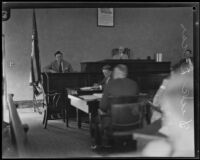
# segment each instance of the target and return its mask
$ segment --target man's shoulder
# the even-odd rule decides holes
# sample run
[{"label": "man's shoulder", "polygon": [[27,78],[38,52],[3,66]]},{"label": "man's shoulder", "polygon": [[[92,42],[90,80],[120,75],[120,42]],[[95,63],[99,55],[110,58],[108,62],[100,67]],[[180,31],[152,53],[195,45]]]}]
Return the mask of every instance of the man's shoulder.
[{"label": "man's shoulder", "polygon": [[129,84],[133,84],[137,85],[136,81],[133,80],[129,78],[124,78],[124,81]]},{"label": "man's shoulder", "polygon": [[127,85],[128,86],[133,86],[134,84],[134,86],[138,84],[133,80],[128,78],[124,78],[122,79],[112,79],[109,84],[111,86],[120,86],[121,83],[122,85],[122,83]]},{"label": "man's shoulder", "polygon": [[64,60],[63,59],[63,63],[69,65],[71,64],[67,61],[65,60]]},{"label": "man's shoulder", "polygon": [[50,63],[53,64],[53,65],[57,63],[57,61],[55,60]]}]

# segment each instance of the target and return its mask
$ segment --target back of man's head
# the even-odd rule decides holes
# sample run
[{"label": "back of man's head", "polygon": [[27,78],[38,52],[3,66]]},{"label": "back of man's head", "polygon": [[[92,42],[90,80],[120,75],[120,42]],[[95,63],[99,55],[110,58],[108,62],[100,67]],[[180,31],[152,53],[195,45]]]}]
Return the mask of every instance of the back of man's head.
[{"label": "back of man's head", "polygon": [[128,69],[126,65],[120,64],[118,65],[114,68],[113,78],[115,79],[122,78],[126,78],[128,73]]}]

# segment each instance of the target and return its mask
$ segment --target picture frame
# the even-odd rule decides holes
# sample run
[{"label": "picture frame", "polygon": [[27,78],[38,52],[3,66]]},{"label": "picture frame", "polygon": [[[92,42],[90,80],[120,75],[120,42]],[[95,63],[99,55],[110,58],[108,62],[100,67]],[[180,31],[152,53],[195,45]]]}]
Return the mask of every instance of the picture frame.
[{"label": "picture frame", "polygon": [[114,9],[112,8],[98,8],[97,11],[97,26],[108,27],[114,27]]}]

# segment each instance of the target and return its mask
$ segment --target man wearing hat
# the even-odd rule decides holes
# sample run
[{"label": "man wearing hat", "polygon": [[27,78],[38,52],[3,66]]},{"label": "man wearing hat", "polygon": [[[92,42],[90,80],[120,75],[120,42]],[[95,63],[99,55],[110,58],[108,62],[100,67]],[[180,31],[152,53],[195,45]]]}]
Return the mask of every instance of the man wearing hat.
[{"label": "man wearing hat", "polygon": [[111,76],[112,72],[111,67],[110,65],[106,65],[102,67],[102,71],[104,76],[104,78],[98,85],[97,83],[98,86],[97,87],[101,88],[99,89],[104,89],[105,85],[109,83],[108,82],[111,80]]},{"label": "man wearing hat", "polygon": [[[99,110],[103,112],[108,113],[109,111],[109,97],[113,97],[130,96],[137,96],[139,93],[139,88],[138,84],[134,81],[128,78],[127,79],[128,74],[128,70],[127,66],[123,64],[118,64],[113,70],[113,79],[106,85],[104,89],[102,98],[99,105]],[[105,144],[102,144],[101,141],[101,132],[99,129],[99,125],[100,123],[103,131],[104,129],[110,132],[111,130],[111,118],[109,117],[104,117],[100,122],[98,116],[96,116],[95,120],[95,124],[94,135],[92,140],[94,144],[92,144],[91,148],[94,149],[95,149],[102,145],[108,147],[110,147],[112,144],[112,140],[109,134],[104,133]]]},{"label": "man wearing hat", "polygon": [[63,59],[63,53],[59,51],[58,51],[54,54],[56,59],[57,60],[55,60],[49,65],[45,67],[44,68],[44,72],[59,73],[72,72],[73,70],[71,64]]}]

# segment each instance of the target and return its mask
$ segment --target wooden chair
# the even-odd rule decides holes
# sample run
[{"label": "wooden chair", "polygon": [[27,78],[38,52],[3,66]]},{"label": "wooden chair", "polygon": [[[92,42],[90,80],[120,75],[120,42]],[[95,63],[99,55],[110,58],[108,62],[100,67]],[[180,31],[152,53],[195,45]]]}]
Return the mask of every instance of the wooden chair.
[{"label": "wooden chair", "polygon": [[67,94],[66,92],[62,92],[52,91],[52,92],[44,94],[44,104],[43,102],[44,108],[44,115],[43,122],[44,128],[46,128],[48,121],[48,120],[52,120],[63,119],[64,122],[66,122],[66,126],[68,127],[68,110],[70,103],[69,98],[68,100]]},{"label": "wooden chair", "polygon": [[134,131],[135,130],[143,127],[143,105],[140,105],[142,104],[138,102],[138,97],[134,97],[130,96],[131,97],[110,97],[109,100],[109,109],[107,113],[102,112],[100,109],[98,111],[101,125],[104,119],[109,117],[111,121],[110,122],[109,129],[104,128],[105,126],[100,125],[100,133],[106,134],[108,136],[112,139],[120,139],[124,137],[124,139],[132,139],[132,135]]}]

